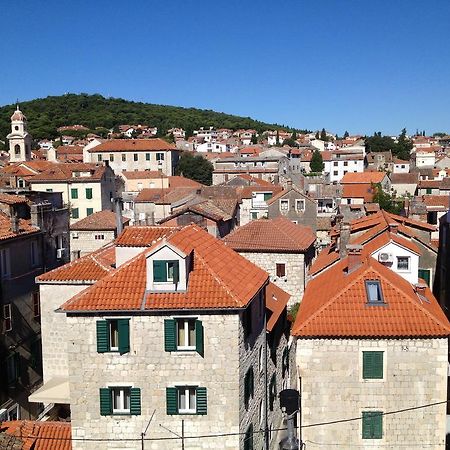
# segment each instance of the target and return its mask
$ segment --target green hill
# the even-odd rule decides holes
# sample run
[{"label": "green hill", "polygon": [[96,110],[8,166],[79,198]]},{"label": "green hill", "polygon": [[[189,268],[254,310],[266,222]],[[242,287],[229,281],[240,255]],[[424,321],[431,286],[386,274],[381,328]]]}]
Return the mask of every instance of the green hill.
[{"label": "green hill", "polygon": [[[93,95],[83,94],[67,94],[60,96],[52,96],[19,103],[20,107],[28,119],[28,128],[34,139],[54,138],[58,136],[57,128],[66,125],[81,124],[93,130],[99,127],[110,129],[122,124],[144,124],[158,127],[160,135],[165,134],[167,130],[173,127],[183,127],[188,133],[202,126],[206,127],[213,126],[219,128],[242,129],[255,129],[259,132],[269,129],[287,128],[279,125],[260,122],[247,117],[241,117],[209,110],[160,105],[137,102],[116,98],[106,98],[98,94]],[[10,129],[10,117],[16,106],[7,105],[0,108],[0,140],[4,140]]]}]

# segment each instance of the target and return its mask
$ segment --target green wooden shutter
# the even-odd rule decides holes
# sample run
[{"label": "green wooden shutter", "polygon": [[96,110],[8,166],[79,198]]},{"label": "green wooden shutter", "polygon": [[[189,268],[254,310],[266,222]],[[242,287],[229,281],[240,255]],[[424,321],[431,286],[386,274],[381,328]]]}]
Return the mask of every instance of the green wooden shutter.
[{"label": "green wooden shutter", "polygon": [[179,261],[172,261],[173,263],[173,283],[178,283],[179,281]]},{"label": "green wooden shutter", "polygon": [[86,211],[87,216],[91,215],[92,213],[93,215],[93,208],[87,208]]},{"label": "green wooden shutter", "polygon": [[112,414],[112,401],[111,392],[109,388],[100,388],[100,414],[103,415],[108,415]]},{"label": "green wooden shutter", "polygon": [[199,320],[195,320],[195,324],[196,350],[201,356],[204,356],[204,334],[202,322]]},{"label": "green wooden shutter", "polygon": [[265,193],[263,194],[264,198],[264,202],[265,201],[269,200],[272,196],[272,193]]},{"label": "green wooden shutter", "polygon": [[418,274],[419,278],[421,278],[426,281],[427,285],[430,286],[430,270],[428,269],[418,269]]},{"label": "green wooden shutter", "polygon": [[362,412],[362,439],[382,439],[382,412],[371,411],[369,412]]},{"label": "green wooden shutter", "polygon": [[133,415],[140,415],[141,413],[141,389],[139,388],[131,388],[130,391],[130,414]]},{"label": "green wooden shutter", "polygon": [[164,322],[164,335],[165,351],[168,352],[175,351],[177,350],[176,339],[176,321],[173,319],[165,319]]},{"label": "green wooden shutter", "polygon": [[86,199],[92,199],[92,188],[86,188]]},{"label": "green wooden shutter", "polygon": [[119,319],[117,320],[118,324],[118,344],[119,352],[121,355],[129,352],[130,350],[129,333],[129,319]]},{"label": "green wooden shutter", "polygon": [[207,391],[206,387],[197,387],[196,392],[196,403],[197,415],[206,415],[207,413]]},{"label": "green wooden shutter", "polygon": [[96,322],[97,334],[97,352],[102,353],[110,351],[109,332],[109,323],[105,320],[100,320]]},{"label": "green wooden shutter", "polygon": [[72,188],[71,191],[71,198],[74,199],[78,199],[78,189],[74,188]]},{"label": "green wooden shutter", "polygon": [[363,379],[383,379],[383,352],[379,351],[368,351],[363,353]]},{"label": "green wooden shutter", "polygon": [[173,387],[172,387],[167,387],[166,390],[166,411],[167,415],[173,415],[178,414],[177,390],[177,388]]},{"label": "green wooden shutter", "polygon": [[166,261],[154,260],[153,263],[153,281],[156,282],[163,282],[167,281],[166,266]]}]

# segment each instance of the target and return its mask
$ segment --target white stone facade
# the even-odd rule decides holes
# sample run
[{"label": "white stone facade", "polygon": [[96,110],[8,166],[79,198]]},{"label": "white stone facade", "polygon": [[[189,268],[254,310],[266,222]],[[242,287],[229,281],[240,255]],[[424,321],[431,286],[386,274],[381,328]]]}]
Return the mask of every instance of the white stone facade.
[{"label": "white stone facade", "polygon": [[94,231],[72,230],[70,232],[70,240],[71,260],[79,258],[91,253],[96,250],[111,242],[115,239],[115,232],[110,230],[102,231]]},{"label": "white stone facade", "polygon": [[[447,400],[447,376],[448,344],[447,339],[402,339],[366,340],[362,339],[298,339],[297,344],[297,364],[301,380],[302,410],[301,424],[305,426],[302,432],[302,440],[320,443],[321,450],[335,449],[337,444],[344,448],[372,449],[377,448],[414,448],[419,443],[427,443],[427,449],[445,449],[446,421],[446,404],[382,416],[382,439],[362,439],[362,420],[358,420],[308,428],[308,424],[361,417],[363,411],[380,411],[385,413]],[[362,375],[362,351],[384,351],[384,375],[382,380],[363,380]]]}]

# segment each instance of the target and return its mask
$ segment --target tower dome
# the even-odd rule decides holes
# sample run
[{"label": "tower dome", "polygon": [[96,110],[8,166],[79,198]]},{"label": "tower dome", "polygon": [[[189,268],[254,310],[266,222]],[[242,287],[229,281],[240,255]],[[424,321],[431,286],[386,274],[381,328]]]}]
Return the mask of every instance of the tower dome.
[{"label": "tower dome", "polygon": [[16,110],[11,117],[11,121],[26,121],[26,119],[25,115],[21,112],[18,105],[17,104]]}]

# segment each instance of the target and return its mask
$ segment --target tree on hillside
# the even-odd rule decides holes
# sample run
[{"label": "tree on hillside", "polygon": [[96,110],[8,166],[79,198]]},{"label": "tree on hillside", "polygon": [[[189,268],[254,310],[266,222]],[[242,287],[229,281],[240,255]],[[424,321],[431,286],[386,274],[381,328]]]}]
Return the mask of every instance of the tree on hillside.
[{"label": "tree on hillside", "polygon": [[257,138],[256,134],[252,134],[251,140],[251,144],[257,144],[258,141]]},{"label": "tree on hillside", "polygon": [[389,151],[389,150],[393,151],[395,147],[395,141],[391,137],[387,136],[382,136],[380,132],[375,132],[373,136],[366,137],[365,141],[366,151],[369,152],[376,152]]},{"label": "tree on hillside", "polygon": [[295,141],[296,139],[297,141],[297,133],[295,129],[294,130],[292,134],[291,139]]},{"label": "tree on hillside", "polygon": [[386,211],[397,215],[401,213],[403,209],[403,201],[395,200],[395,198],[383,191],[381,184],[377,183],[378,184],[372,185],[373,192],[374,190],[373,202],[379,204],[380,208]]},{"label": "tree on hillside", "polygon": [[206,185],[212,185],[212,177],[213,167],[212,163],[200,155],[194,156],[192,153],[186,152],[180,157],[180,159],[176,169],[176,175],[182,175],[193,180]]},{"label": "tree on hillside", "polygon": [[320,139],[323,141],[327,141],[328,139],[328,137],[325,129],[323,128],[321,131],[320,135]]},{"label": "tree on hillside", "polygon": [[323,171],[324,167],[323,159],[321,154],[319,150],[315,149],[312,155],[310,166],[311,172],[317,173],[321,173]]},{"label": "tree on hillside", "polygon": [[280,146],[279,132],[277,129],[276,134],[276,140],[275,144],[276,146]]}]

